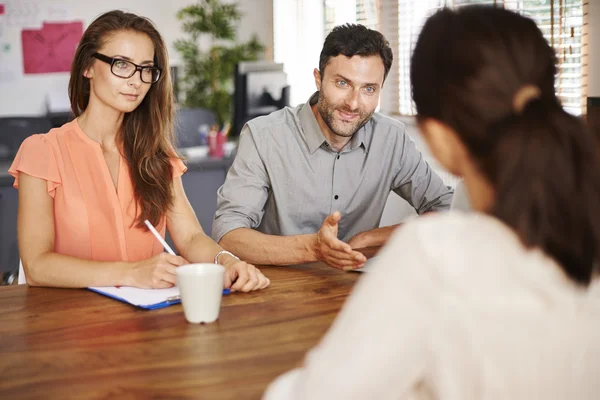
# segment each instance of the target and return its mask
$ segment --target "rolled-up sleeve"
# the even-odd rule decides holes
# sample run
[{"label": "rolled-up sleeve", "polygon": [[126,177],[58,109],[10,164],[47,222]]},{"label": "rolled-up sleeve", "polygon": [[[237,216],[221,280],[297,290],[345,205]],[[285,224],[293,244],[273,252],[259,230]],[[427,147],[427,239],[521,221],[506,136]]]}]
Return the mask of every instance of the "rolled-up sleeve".
[{"label": "rolled-up sleeve", "polygon": [[217,210],[213,221],[212,238],[218,243],[224,235],[235,229],[242,228],[250,228],[255,229],[261,222],[264,212],[264,207],[268,197],[270,182],[264,163],[259,153],[256,137],[246,124],[240,135],[237,154],[224,183],[217,192]]},{"label": "rolled-up sleeve", "polygon": [[392,190],[412,205],[419,214],[431,211],[442,211],[449,210],[453,196],[453,189],[445,185],[443,181],[431,168],[406,132],[405,133],[401,142],[400,157],[400,168],[393,180]]}]

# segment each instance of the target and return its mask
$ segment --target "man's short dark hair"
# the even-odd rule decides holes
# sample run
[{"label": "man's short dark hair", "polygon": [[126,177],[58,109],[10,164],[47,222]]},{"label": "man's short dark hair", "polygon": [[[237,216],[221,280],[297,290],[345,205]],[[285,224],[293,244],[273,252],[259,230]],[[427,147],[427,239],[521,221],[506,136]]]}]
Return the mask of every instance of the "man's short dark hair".
[{"label": "man's short dark hair", "polygon": [[320,73],[323,75],[326,66],[332,58],[342,54],[347,57],[352,57],[356,55],[363,57],[378,55],[381,57],[384,67],[384,82],[392,65],[393,58],[393,54],[388,42],[380,32],[368,28],[360,24],[347,24],[334,27],[326,38],[320,55],[319,66]]}]

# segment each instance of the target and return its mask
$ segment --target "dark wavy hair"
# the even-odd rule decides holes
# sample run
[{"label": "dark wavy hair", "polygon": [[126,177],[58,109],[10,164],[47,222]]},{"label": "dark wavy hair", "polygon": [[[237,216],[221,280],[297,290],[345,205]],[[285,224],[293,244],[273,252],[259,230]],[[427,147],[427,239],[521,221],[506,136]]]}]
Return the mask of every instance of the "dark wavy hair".
[{"label": "dark wavy hair", "polygon": [[175,156],[173,149],[173,123],[174,101],[167,50],[162,38],[153,24],[149,19],[131,13],[115,10],[101,15],[91,23],[84,33],[75,54],[71,69],[71,75],[69,85],[69,95],[73,114],[77,117],[85,111],[88,105],[90,94],[90,81],[84,75],[84,71],[90,67],[95,60],[93,56],[114,33],[130,31],[147,35],[154,45],[154,65],[162,70],[160,79],[151,86],[143,101],[133,112],[125,114],[122,128],[117,137],[117,141],[121,146],[124,158],[128,164],[134,189],[134,197],[141,210],[137,219],[136,227],[144,227],[143,221],[147,219],[157,226],[172,202],[172,168],[169,158]]},{"label": "dark wavy hair", "polygon": [[341,54],[347,57],[352,57],[356,55],[364,57],[379,55],[384,65],[384,82],[393,63],[393,54],[389,43],[381,33],[359,24],[345,24],[333,28],[326,38],[320,55],[319,68],[321,75],[324,75],[325,68],[332,58]]},{"label": "dark wavy hair", "polygon": [[[495,189],[495,201],[490,213],[512,228],[526,246],[539,248],[557,261],[568,276],[578,283],[589,284],[600,257],[600,163],[594,139],[580,119],[564,111],[555,93],[556,56],[533,20],[501,8],[467,5],[456,10],[442,9],[428,19],[419,37],[412,57],[411,72],[412,92],[420,121],[430,118],[443,122],[454,130],[468,149],[480,171]],[[521,112],[514,111],[513,104],[515,94],[526,85],[538,87],[540,94],[528,102]]]}]

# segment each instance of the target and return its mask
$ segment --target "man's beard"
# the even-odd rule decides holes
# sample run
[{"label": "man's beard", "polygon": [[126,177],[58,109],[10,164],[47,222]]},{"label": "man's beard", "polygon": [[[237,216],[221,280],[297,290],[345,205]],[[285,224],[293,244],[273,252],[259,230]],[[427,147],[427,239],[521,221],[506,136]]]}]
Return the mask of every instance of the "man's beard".
[{"label": "man's beard", "polygon": [[[329,103],[321,91],[319,98],[317,108],[319,113],[324,121],[331,131],[334,134],[341,137],[352,137],[361,127],[365,125],[372,116],[374,112],[368,113],[361,109],[351,110],[346,107],[339,107]],[[337,110],[351,114],[359,114],[359,117],[353,122],[344,122],[339,119],[336,119],[335,114],[336,109]]]}]

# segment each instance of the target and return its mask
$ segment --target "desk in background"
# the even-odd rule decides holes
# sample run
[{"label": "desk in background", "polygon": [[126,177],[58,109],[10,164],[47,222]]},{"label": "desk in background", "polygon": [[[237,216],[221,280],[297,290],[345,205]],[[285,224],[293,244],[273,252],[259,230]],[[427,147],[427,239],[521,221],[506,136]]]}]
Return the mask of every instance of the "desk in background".
[{"label": "desk in background", "polygon": [[[84,289],[31,288],[26,285],[0,287],[0,398],[167,398],[258,399],[271,381],[280,374],[300,364],[307,350],[316,345],[334,319],[361,273],[338,271],[319,263],[289,267],[263,267],[263,271],[271,280],[271,288],[247,294],[235,293],[224,297],[218,322],[206,325],[187,324],[180,304],[158,310],[144,311]],[[372,255],[376,249],[366,249],[365,255]]]}]

